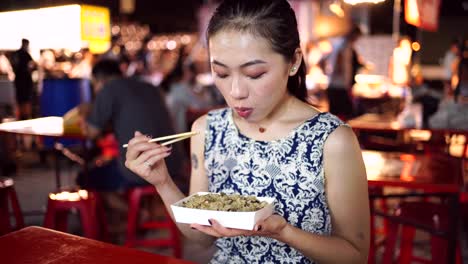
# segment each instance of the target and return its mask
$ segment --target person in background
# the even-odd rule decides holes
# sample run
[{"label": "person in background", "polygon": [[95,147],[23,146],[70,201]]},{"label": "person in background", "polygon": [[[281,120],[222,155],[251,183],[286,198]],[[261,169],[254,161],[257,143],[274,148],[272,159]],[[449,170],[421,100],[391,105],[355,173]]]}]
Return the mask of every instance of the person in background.
[{"label": "person in background", "polygon": [[[99,138],[98,143],[103,151],[87,174],[81,173],[77,179],[78,185],[83,188],[99,191],[102,195],[110,215],[109,221],[117,233],[121,232],[119,219],[127,213],[127,202],[124,193],[130,188],[149,185],[149,183],[126,168],[123,163],[126,151],[123,146],[133,135],[134,130],[140,131],[146,135],[157,137],[175,134],[172,123],[164,101],[158,88],[136,78],[128,78],[122,77],[118,62],[114,60],[103,60],[96,63],[92,72],[92,83],[96,95],[92,106],[80,109],[84,118],[82,122],[82,129],[88,138]],[[185,192],[188,193],[188,177],[181,145],[175,143],[171,148],[174,155],[168,162],[168,167],[178,187]],[[147,206],[142,209],[140,216],[147,218],[155,218],[162,214],[162,208],[159,201],[155,198],[147,201]],[[114,159],[116,151],[117,146],[118,157]]]},{"label": "person in background", "polygon": [[188,128],[188,124],[186,118],[186,114],[188,109],[201,110],[208,109],[214,107],[214,100],[211,96],[210,92],[207,87],[202,86],[196,82],[196,75],[197,73],[194,64],[185,65],[182,63],[178,63],[171,74],[175,75],[169,89],[169,92],[166,97],[167,104],[172,115],[174,121],[176,132],[185,132]]},{"label": "person in background", "polygon": [[411,78],[410,86],[411,90],[411,103],[420,103],[422,107],[422,128],[428,128],[429,126],[428,122],[430,117],[437,111],[440,102],[444,96],[444,92],[428,85],[425,81],[421,71],[415,72],[415,76]]},{"label": "person in background", "polygon": [[327,91],[327,95],[329,103],[329,112],[338,116],[344,119],[348,119],[354,116],[355,111],[351,95],[351,88],[355,82],[354,77],[357,72],[359,67],[363,65],[359,61],[358,56],[354,48],[354,45],[357,40],[362,34],[358,26],[353,26],[346,36],[345,36],[341,45],[336,46],[334,51],[329,56],[326,60],[327,75],[329,76],[329,83]]},{"label": "person in background", "polygon": [[30,42],[26,39],[22,39],[21,44],[21,48],[13,53],[12,58],[12,64],[15,75],[15,79],[14,82],[16,90],[16,99],[18,106],[18,116],[19,120],[29,119],[32,118],[32,111],[33,89],[32,71],[37,67],[31,56],[29,52],[29,46]]},{"label": "person in background", "polygon": [[56,70],[56,66],[55,55],[52,49],[45,49],[40,51],[40,56],[37,64],[38,64],[38,85],[37,91],[38,89],[38,95],[42,95],[41,94],[43,90],[44,80],[48,78],[63,78],[65,74],[61,71]]},{"label": "person in background", "polygon": [[15,75],[12,67],[11,64],[4,51],[0,51],[0,80],[4,79],[7,80],[13,81],[15,79]]},{"label": "person in background", "polygon": [[[174,134],[174,130],[172,126],[172,122],[168,111],[158,88],[135,78],[123,78],[117,61],[109,60],[103,60],[96,63],[92,72],[92,82],[95,93],[95,99],[89,110],[84,110],[83,116],[87,116],[83,123],[83,130],[86,136],[90,138],[96,138],[108,128],[114,133],[118,143],[120,156],[117,163],[121,172],[124,177],[124,188],[148,184],[146,181],[134,174],[124,166],[125,150],[122,146],[132,138],[134,129],[140,131],[146,135],[150,135],[156,137]],[[178,178],[182,177],[183,158],[178,145],[173,146],[174,157],[168,160],[170,171]]]},{"label": "person in background", "polygon": [[[191,151],[192,171],[190,185],[190,194],[198,192],[234,193],[276,198],[275,214],[257,223],[253,230],[240,230],[223,227],[216,219],[209,219],[210,225],[178,224],[179,229],[194,243],[209,245],[215,242],[218,249],[210,263],[366,263],[369,246],[369,208],[367,178],[360,148],[352,129],[331,113],[322,113],[305,102],[306,95],[305,78],[306,70],[302,55],[295,14],[287,0],[226,0],[218,6],[209,23],[207,35],[212,74],[216,86],[226,100],[228,107],[211,111],[195,121],[191,130],[199,133],[191,138]],[[170,212],[170,205],[184,198],[185,194],[176,187],[166,166],[166,158],[171,157],[171,149],[156,143],[149,143],[147,138],[141,132],[136,132],[130,141],[126,156],[126,167],[154,185]]]},{"label": "person in background", "polygon": [[443,59],[442,64],[444,71],[444,79],[445,83],[444,84],[446,87],[446,93],[451,93],[455,86],[453,85],[455,81],[454,79],[456,75],[458,62],[459,62],[460,44],[458,40],[454,39],[451,43],[449,48],[446,52]]},{"label": "person in background", "polygon": [[462,58],[459,64],[458,72],[459,80],[455,90],[455,97],[452,99],[448,99],[441,102],[437,111],[434,115],[430,117],[429,121],[429,125],[431,128],[452,129],[459,129],[468,130],[468,58]]},{"label": "person in background", "polygon": [[91,78],[92,69],[94,61],[94,56],[91,51],[87,48],[83,48],[80,53],[81,57],[79,61],[76,65],[74,65],[69,74],[70,79],[71,78],[79,78],[86,79],[90,80]]}]

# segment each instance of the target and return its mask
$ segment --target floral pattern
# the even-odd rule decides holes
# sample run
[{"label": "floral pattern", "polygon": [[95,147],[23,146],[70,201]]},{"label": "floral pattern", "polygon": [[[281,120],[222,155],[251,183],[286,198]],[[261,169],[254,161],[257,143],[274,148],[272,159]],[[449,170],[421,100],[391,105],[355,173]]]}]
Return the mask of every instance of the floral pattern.
[{"label": "floral pattern", "polygon": [[[257,141],[249,138],[239,132],[233,121],[231,109],[226,108],[212,111],[208,114],[205,144],[205,168],[208,173],[210,192],[239,193],[243,195],[252,195],[276,198],[275,212],[285,218],[290,224],[307,231],[322,235],[330,235],[332,230],[330,214],[326,200],[324,184],[323,153],[323,148],[325,141],[331,132],[344,123],[335,116],[328,113],[321,113],[309,119],[292,131],[287,137],[272,141]],[[248,237],[219,238],[216,243],[218,250],[210,262],[214,263],[314,263],[292,247],[271,238],[257,237]]]}]

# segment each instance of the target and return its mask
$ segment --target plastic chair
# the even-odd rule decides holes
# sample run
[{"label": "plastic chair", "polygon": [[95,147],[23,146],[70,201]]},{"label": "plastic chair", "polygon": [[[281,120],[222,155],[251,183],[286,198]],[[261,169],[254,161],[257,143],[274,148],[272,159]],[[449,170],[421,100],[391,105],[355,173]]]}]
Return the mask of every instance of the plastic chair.
[{"label": "plastic chair", "polygon": [[[180,259],[182,256],[182,249],[180,235],[177,227],[171,218],[169,213],[165,210],[165,219],[161,220],[152,220],[141,223],[139,223],[138,215],[141,201],[144,196],[151,196],[158,195],[156,189],[152,186],[144,186],[132,188],[127,192],[128,198],[128,206],[129,204],[128,212],[127,233],[125,245],[128,247],[144,246],[142,247],[171,247],[173,250],[173,256]],[[165,229],[169,231],[169,235],[165,238],[145,239],[137,238],[137,232],[140,230],[150,230],[152,229],[159,229],[163,230]]]},{"label": "plastic chair", "polygon": [[[18,201],[16,192],[14,188],[14,183],[13,179],[5,177],[1,177],[0,180],[0,235],[8,233],[15,230],[21,229],[24,225],[24,221],[21,210],[20,205]],[[9,203],[11,203],[11,208],[13,212],[15,221],[15,226],[11,225],[10,218]]]},{"label": "plastic chair", "polygon": [[102,213],[104,211],[100,207],[100,202],[98,197],[95,193],[84,190],[79,190],[70,192],[66,191],[49,194],[47,209],[44,221],[44,227],[60,231],[67,232],[68,214],[72,210],[79,210],[83,236],[85,237],[95,239],[99,239],[100,231],[104,238],[107,234],[106,223],[102,214],[98,214],[98,212]]},{"label": "plastic chair", "polygon": [[[448,210],[447,206],[443,204],[439,204],[428,202],[404,202],[400,204],[400,208],[396,211],[396,215],[404,219],[416,221],[420,224],[425,226],[429,226],[433,229],[438,231],[447,232],[449,227]],[[397,263],[404,264],[408,264],[415,260],[419,263],[430,263],[439,264],[446,263],[448,245],[447,240],[435,235],[431,235],[431,259],[427,259],[419,257],[413,255],[413,242],[417,228],[403,223],[402,228],[400,242],[400,254]],[[394,263],[393,258],[394,258],[396,243],[398,239],[398,229],[401,224],[389,221],[388,233],[386,238],[385,249],[382,260],[382,264],[387,264]],[[459,245],[457,245],[456,252],[456,264],[462,263],[461,254]]]},{"label": "plastic chair", "polygon": [[373,198],[369,199],[369,203],[371,214],[370,224],[371,228],[370,233],[370,248],[369,252],[368,263],[371,264],[375,263],[375,253],[377,249],[380,245],[376,240],[377,234],[381,234],[385,236],[388,231],[388,222],[384,217],[383,224],[382,228],[377,228],[376,223],[376,216],[372,213],[375,211],[377,204],[380,208],[380,211],[387,213],[388,209],[387,201],[383,196],[383,187],[377,186],[369,186],[368,191],[370,196],[375,196],[380,198]]}]

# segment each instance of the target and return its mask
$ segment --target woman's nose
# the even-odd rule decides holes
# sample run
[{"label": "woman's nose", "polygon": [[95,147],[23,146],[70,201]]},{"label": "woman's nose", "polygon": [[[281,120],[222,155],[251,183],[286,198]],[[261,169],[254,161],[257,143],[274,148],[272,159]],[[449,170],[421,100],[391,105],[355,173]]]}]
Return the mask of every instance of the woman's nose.
[{"label": "woman's nose", "polygon": [[231,90],[230,94],[233,98],[238,99],[242,99],[247,97],[248,95],[248,89],[242,83],[240,79],[240,78],[237,77],[233,78],[231,85]]}]

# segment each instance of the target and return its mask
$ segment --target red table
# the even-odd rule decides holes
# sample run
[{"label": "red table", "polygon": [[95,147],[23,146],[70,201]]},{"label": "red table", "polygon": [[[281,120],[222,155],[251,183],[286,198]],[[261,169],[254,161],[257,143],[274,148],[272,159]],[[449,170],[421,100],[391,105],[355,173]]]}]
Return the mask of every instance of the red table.
[{"label": "red table", "polygon": [[392,115],[378,114],[368,113],[349,120],[347,122],[354,130],[359,131],[391,132],[415,131],[420,132],[425,132],[429,134],[433,133],[437,133],[444,134],[444,133],[468,135],[468,131],[464,130],[456,129],[440,129],[436,128],[424,129],[419,129],[403,127],[397,120],[397,117]]},{"label": "red table", "polygon": [[[406,143],[413,144],[418,143],[422,143],[428,146],[441,143],[432,141],[431,138],[435,137],[438,138],[450,137],[454,135],[462,135],[466,138],[464,143],[462,153],[466,155],[468,150],[468,131],[456,129],[439,129],[435,128],[425,129],[419,129],[403,127],[397,120],[396,116],[390,115],[368,113],[349,120],[348,123],[356,133],[359,136],[361,132],[393,134],[397,135],[397,141],[403,145]],[[442,143],[448,148],[450,144],[445,142]]]},{"label": "red table", "polygon": [[[388,187],[401,187],[409,189],[409,193],[401,196],[412,196],[415,190],[423,191],[423,194],[415,194],[416,196],[431,195],[439,195],[448,199],[450,225],[450,230],[442,235],[447,239],[449,244],[448,263],[455,263],[455,252],[457,237],[458,225],[460,218],[460,212],[459,196],[461,192],[467,191],[468,183],[468,179],[464,172],[463,166],[464,166],[463,159],[441,154],[430,155],[398,153],[375,151],[363,151],[363,156],[366,167],[368,182],[369,186]],[[403,222],[396,217],[383,213],[378,214],[391,220]],[[384,195],[384,197],[391,197],[393,195]],[[393,197],[400,197],[399,193]],[[433,230],[425,229],[429,232],[433,232]],[[410,223],[416,226],[418,223]]]},{"label": "red table", "polygon": [[[63,117],[51,116],[49,117],[45,117],[26,120],[3,123],[0,124],[0,132],[9,133],[38,136],[52,137],[56,140],[63,138],[78,139],[85,140],[85,138],[82,134],[74,132],[75,133],[67,133],[65,130],[64,132]],[[55,172],[57,190],[61,188],[59,163],[55,161]],[[58,154],[57,149],[54,153]],[[86,171],[86,165],[85,168]]]},{"label": "red table", "polygon": [[105,243],[56,231],[39,227],[28,227],[0,237],[0,263],[17,264],[57,264],[61,263],[68,264],[92,264],[101,263],[124,264],[188,264],[192,262],[146,252]]},{"label": "red table", "polygon": [[422,154],[414,154],[393,152],[373,151],[365,150],[362,152],[366,167],[368,182],[369,186],[383,186],[402,187],[410,189],[419,189],[426,192],[441,192],[458,193],[462,191],[466,191],[468,186],[468,177],[464,175],[463,163],[463,159],[441,154],[426,155]]}]

